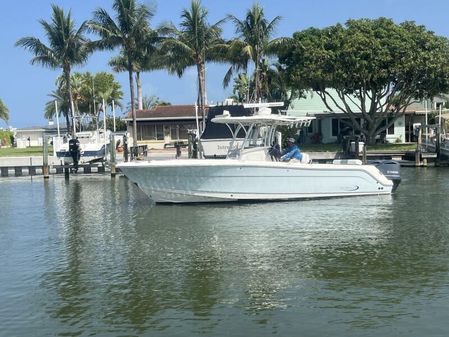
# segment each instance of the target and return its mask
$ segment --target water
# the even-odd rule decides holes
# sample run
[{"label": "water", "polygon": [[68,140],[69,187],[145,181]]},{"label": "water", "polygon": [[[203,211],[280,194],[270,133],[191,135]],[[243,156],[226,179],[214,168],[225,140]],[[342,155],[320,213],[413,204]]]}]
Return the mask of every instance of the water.
[{"label": "water", "polygon": [[403,182],[396,195],[256,204],[173,206],[152,206],[138,188],[123,178],[76,176],[68,182],[52,177],[50,181],[6,178],[0,181],[0,336],[349,336],[447,336],[449,303],[449,168],[414,169],[403,169]]}]

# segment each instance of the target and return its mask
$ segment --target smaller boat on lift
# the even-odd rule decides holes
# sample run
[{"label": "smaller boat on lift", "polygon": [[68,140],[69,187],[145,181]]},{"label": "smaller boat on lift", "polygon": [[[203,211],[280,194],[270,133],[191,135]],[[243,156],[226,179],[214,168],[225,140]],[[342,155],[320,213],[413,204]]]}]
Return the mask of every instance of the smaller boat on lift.
[{"label": "smaller boat on lift", "polygon": [[[75,138],[79,146],[78,163],[86,163],[103,162],[107,155],[107,148],[110,141],[110,132],[101,130],[99,131],[87,131],[77,132]],[[73,164],[74,151],[73,146],[76,143],[69,138],[56,149],[56,156],[66,164]]]},{"label": "smaller boat on lift", "polygon": [[[257,109],[252,116],[233,117],[228,112],[214,118],[213,123],[220,123],[228,127],[233,137],[226,159],[221,160],[211,159],[186,159],[162,160],[122,163],[116,166],[131,180],[136,183],[151,200],[157,203],[180,203],[254,201],[266,201],[355,196],[390,194],[395,191],[400,181],[399,166],[396,162],[378,163],[374,165],[365,165],[359,160],[336,160],[331,164],[312,163],[305,153],[301,161],[293,160],[286,162],[278,161],[273,158],[271,145],[275,143],[276,128],[280,126],[295,126],[300,128],[309,126],[313,117],[295,117],[283,115],[271,114],[270,104],[263,104],[253,107]],[[243,142],[238,141],[242,130],[244,134]]]}]

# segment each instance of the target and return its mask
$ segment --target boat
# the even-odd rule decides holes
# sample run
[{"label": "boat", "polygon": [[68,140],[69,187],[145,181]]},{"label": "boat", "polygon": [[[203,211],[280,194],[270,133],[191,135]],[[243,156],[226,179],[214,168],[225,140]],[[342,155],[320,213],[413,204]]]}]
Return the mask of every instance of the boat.
[{"label": "boat", "polygon": [[[188,203],[254,201],[277,201],[303,199],[392,194],[400,182],[399,166],[396,162],[378,163],[371,165],[365,165],[359,160],[335,160],[330,164],[313,163],[305,152],[300,161],[294,160],[287,162],[277,161],[271,154],[272,146],[275,142],[277,128],[281,126],[294,126],[298,128],[308,127],[314,117],[296,117],[285,115],[272,114],[269,103],[256,106],[253,116],[232,116],[228,111],[211,119],[215,123],[227,126],[233,137],[226,158],[222,160],[210,159],[185,159],[138,161],[118,164],[117,167],[132,181],[137,184],[154,203]],[[242,131],[245,137],[242,142],[237,141]]]},{"label": "boat", "polygon": [[[99,131],[87,131],[77,132],[74,139],[77,139],[79,143],[79,157],[78,164],[88,163],[101,162],[105,160],[107,153],[107,148],[110,141],[110,132],[101,130]],[[54,141],[54,143],[61,143],[56,150],[56,156],[66,164],[74,164],[73,155],[73,149],[71,152],[70,143],[70,139],[66,139],[66,142],[60,142]]]}]

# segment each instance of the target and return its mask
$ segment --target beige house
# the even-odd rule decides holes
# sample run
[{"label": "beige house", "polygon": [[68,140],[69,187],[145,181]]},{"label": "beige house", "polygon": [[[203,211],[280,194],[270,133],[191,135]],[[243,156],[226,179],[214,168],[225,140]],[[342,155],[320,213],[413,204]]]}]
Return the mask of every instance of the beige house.
[{"label": "beige house", "polygon": [[[202,120],[201,115],[196,113],[194,105],[169,105],[165,106],[157,106],[151,109],[136,111],[137,133],[137,141],[138,145],[147,145],[151,149],[161,149],[178,141],[187,143],[189,131],[197,130],[197,125],[201,124]],[[130,111],[124,119],[127,123],[127,129],[130,135],[132,135],[132,117]],[[132,140],[128,141],[131,145]]]}]

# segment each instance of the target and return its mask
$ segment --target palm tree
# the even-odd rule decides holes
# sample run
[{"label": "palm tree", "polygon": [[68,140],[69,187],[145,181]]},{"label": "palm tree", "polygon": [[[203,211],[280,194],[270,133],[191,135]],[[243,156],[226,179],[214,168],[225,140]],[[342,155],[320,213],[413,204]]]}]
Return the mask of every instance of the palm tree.
[{"label": "palm tree", "polygon": [[227,84],[233,71],[247,68],[247,63],[250,59],[254,64],[255,69],[254,82],[254,101],[259,101],[261,97],[261,67],[265,58],[275,53],[276,47],[280,45],[285,39],[281,38],[270,40],[278,23],[282,17],[276,16],[273,20],[269,21],[265,17],[263,9],[259,4],[255,4],[252,8],[247,11],[245,19],[240,21],[237,17],[228,14],[228,18],[233,21],[236,27],[236,33],[239,34],[240,39],[231,40],[230,46],[232,66],[227,75]]},{"label": "palm tree", "polygon": [[[143,102],[143,97],[142,86],[140,76],[141,72],[148,71],[159,70],[167,68],[166,60],[160,49],[159,42],[163,40],[159,30],[152,30],[145,39],[145,50],[141,50],[140,53],[133,62],[133,67],[135,72],[135,76],[137,93],[137,100],[138,104],[137,107],[139,110],[144,109]],[[115,72],[127,71],[126,63],[127,65],[126,57],[122,54],[113,58],[109,62],[109,64]]]},{"label": "palm tree", "polygon": [[292,101],[302,95],[304,92],[296,88],[292,88],[288,83],[288,75],[283,67],[278,63],[276,63],[270,66],[267,60],[262,63],[261,72],[261,80],[260,84],[261,92],[261,97],[268,101],[281,101],[285,103],[285,107],[288,109]]},{"label": "palm tree", "polygon": [[[75,73],[70,76],[70,85],[73,104],[74,109],[73,110],[73,118],[79,117],[79,112],[80,114],[79,107],[80,103],[83,99],[82,91],[85,84],[83,76],[79,73]],[[56,82],[57,86],[61,91],[66,93],[66,98],[69,94],[67,82],[64,76],[62,76],[57,78]]]},{"label": "palm tree", "polygon": [[218,52],[226,46],[221,38],[221,26],[224,20],[221,20],[211,26],[207,21],[208,10],[202,6],[200,0],[193,0],[191,4],[190,10],[184,9],[181,14],[182,22],[180,23],[181,29],[175,32],[176,38],[168,39],[164,44],[169,52],[168,54],[170,62],[168,67],[172,72],[176,72],[180,77],[189,66],[196,66],[197,70],[197,77],[198,91],[197,102],[202,114],[203,126],[203,130],[205,123],[206,89],[206,69],[205,65],[208,60],[216,60]]},{"label": "palm tree", "polygon": [[[113,9],[116,14],[115,20],[103,9],[97,9],[94,13],[94,18],[88,24],[91,30],[97,33],[102,38],[93,45],[98,49],[102,50],[120,47],[123,54],[126,59],[126,67],[128,71],[131,101],[134,102],[135,96],[133,74],[135,70],[135,65],[134,63],[141,51],[145,47],[141,40],[149,33],[149,21],[155,13],[146,6],[139,4],[134,0],[114,0],[113,5]],[[135,107],[132,104],[131,111],[133,122],[133,145],[136,152],[137,149],[137,127]]]},{"label": "palm tree", "polygon": [[250,85],[250,81],[245,73],[240,73],[237,78],[234,79],[233,91],[233,95],[230,97],[240,103],[246,102],[248,101],[247,96],[249,92]]},{"label": "palm tree", "polygon": [[0,101],[0,119],[4,120],[6,123],[9,119],[9,115],[8,113],[9,111],[7,107],[3,102],[1,98]]},{"label": "palm tree", "polygon": [[[20,39],[16,42],[16,46],[21,46],[31,51],[35,56],[31,59],[31,64],[37,64],[54,69],[61,68],[68,88],[68,98],[70,109],[71,117],[74,118],[74,107],[71,86],[71,71],[73,66],[83,64],[86,62],[91,51],[89,41],[84,34],[86,31],[86,22],[83,22],[77,30],[75,27],[75,23],[72,19],[70,10],[66,15],[63,9],[55,5],[52,5],[52,19],[50,23],[43,20],[39,21],[43,28],[49,44],[47,45],[42,42],[37,38],[33,37],[25,37]],[[70,121],[67,114],[66,120],[68,129],[70,129]]]},{"label": "palm tree", "polygon": [[45,110],[44,117],[49,120],[56,117],[56,112],[55,101],[57,102],[58,108],[58,117],[62,115],[67,118],[70,112],[69,106],[67,102],[66,95],[60,87],[55,91],[51,92],[48,96],[52,99],[45,104]]}]

